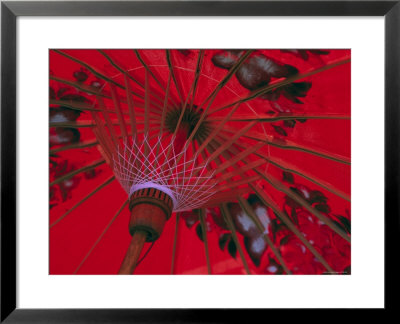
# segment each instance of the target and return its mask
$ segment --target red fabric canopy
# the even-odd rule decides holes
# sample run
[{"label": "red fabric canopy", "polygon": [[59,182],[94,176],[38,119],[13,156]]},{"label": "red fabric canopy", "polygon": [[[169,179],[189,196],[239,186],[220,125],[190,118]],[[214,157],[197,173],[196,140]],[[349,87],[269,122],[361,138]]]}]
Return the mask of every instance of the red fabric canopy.
[{"label": "red fabric canopy", "polygon": [[[200,117],[203,126],[195,134],[189,151],[193,154],[208,139],[204,153],[209,156],[220,147],[234,139],[209,165],[209,169],[217,169],[245,151],[254,151],[243,155],[230,166],[214,175],[217,182],[216,192],[202,208],[205,214],[203,224],[196,209],[174,214],[167,222],[161,237],[152,245],[147,243],[142,252],[143,258],[135,270],[134,274],[272,274],[291,273],[295,274],[350,273],[350,56],[350,50],[116,50],[50,50],[50,274],[117,274],[131,239],[128,229],[130,214],[127,203],[128,196],[117,180],[111,179],[113,173],[94,131],[98,125],[94,116],[105,107],[111,111],[110,117],[118,136],[124,136],[112,94],[118,97],[128,133],[134,132],[129,114],[127,81],[130,87],[135,109],[138,134],[145,132],[147,119],[149,136],[160,133],[163,108],[166,112],[188,110],[192,113],[183,123],[182,146]],[[172,136],[175,116],[170,115],[161,131],[167,142]],[[233,229],[225,217],[227,213],[231,217]],[[149,104],[146,118],[146,99]],[[249,216],[256,216],[259,222]]]}]

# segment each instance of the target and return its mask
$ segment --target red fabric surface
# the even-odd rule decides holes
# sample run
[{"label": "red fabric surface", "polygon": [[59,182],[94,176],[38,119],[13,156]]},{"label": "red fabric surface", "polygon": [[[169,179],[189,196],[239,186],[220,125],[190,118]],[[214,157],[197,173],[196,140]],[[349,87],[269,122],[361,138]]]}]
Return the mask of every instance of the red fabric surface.
[{"label": "red fabric surface", "polygon": [[[93,246],[128,196],[117,181],[113,181],[82,204],[49,229],[50,245],[50,274],[72,274],[78,269],[77,274],[116,274],[122,261],[131,238],[128,231],[129,213],[127,205],[94,247]],[[249,116],[256,118],[277,112],[275,107],[306,116],[340,114],[350,117],[351,81],[349,62],[310,76],[296,82],[310,81],[312,85],[304,97],[298,97],[303,103],[296,103],[281,95],[277,102],[259,98],[242,103],[231,118]],[[305,123],[297,121],[293,127],[286,127],[281,120],[275,123],[259,122],[244,136],[233,146],[238,150],[246,149],[258,143],[253,136],[262,136],[266,139],[289,142],[315,151],[332,153],[350,160],[350,119],[309,119]],[[350,196],[350,165],[331,160],[297,150],[281,148],[266,144],[258,152],[287,168],[301,171],[333,187]],[[303,208],[297,208],[298,228],[323,256],[335,271],[342,274],[350,265],[350,244]],[[49,223],[51,225],[88,194],[112,175],[112,169],[105,163],[92,171],[78,174],[69,180],[50,187],[50,204]],[[196,233],[198,222],[189,228],[187,224],[187,215],[180,217],[177,234],[175,258],[173,262],[175,274],[208,274],[204,244]],[[275,233],[269,228],[269,236],[275,243],[290,270],[296,274],[314,274],[327,271],[290,231],[283,229]],[[207,234],[212,274],[242,274],[246,273],[238,250],[234,258],[228,251],[228,244],[223,250],[219,245],[220,238],[227,230],[218,225],[218,214],[214,219],[208,211],[206,221],[209,228]],[[175,233],[176,216],[175,212],[166,225],[163,233],[136,269],[134,274],[170,274]],[[308,52],[306,60],[304,52],[294,53],[277,50],[258,50],[256,53],[297,68],[301,74],[351,57],[349,50],[329,50],[329,54],[315,54]],[[292,187],[304,192],[319,191],[325,196],[330,210],[324,214],[336,222],[338,215],[350,220],[350,202],[299,175],[294,174],[292,183],[283,180],[283,170],[271,164],[261,167],[288,188]],[[199,50],[172,51],[170,59],[176,79],[177,86],[172,83],[169,98],[177,104],[188,96],[194,79]],[[210,94],[229,71],[215,65],[211,59],[222,50],[206,50],[195,96],[194,104],[206,109]],[[51,181],[72,170],[85,166],[103,158],[96,146],[69,150],[57,153],[57,157],[51,157],[58,165],[50,165]],[[88,85],[98,82],[102,85],[106,82],[97,77],[84,66],[55,51],[50,50],[50,76],[76,82],[78,77],[89,77],[82,83]],[[218,93],[209,109],[210,117],[219,120],[227,115],[232,108],[225,109],[212,113],[216,109],[248,96],[251,91],[242,85],[235,74]],[[62,51],[100,71],[116,82],[124,84],[123,75],[98,50],[64,50]],[[109,57],[132,76],[144,84],[145,80],[145,69],[133,50],[103,50]],[[237,235],[251,272],[255,274],[273,274],[278,262],[269,247],[262,253],[257,266],[246,248],[246,236],[237,229]],[[165,88],[168,82],[169,70],[165,50],[139,50],[141,57]],[[273,200],[280,209],[291,215],[292,210],[285,194],[279,191],[263,179],[257,183]],[[219,140],[226,140],[247,125],[249,121],[232,121],[226,124]],[[95,140],[91,127],[77,128],[80,134],[78,143]],[[151,77],[148,82],[155,94],[163,100],[165,94]],[[96,106],[95,97],[72,87],[67,91],[88,98]],[[81,122],[93,120],[89,111],[81,112],[77,120]],[[50,85],[55,92],[64,87],[63,83],[50,78]],[[270,221],[277,218],[270,208],[266,208]],[[52,126],[49,132],[56,137],[60,136]],[[104,99],[106,106],[113,107],[112,100]],[[133,89],[143,93],[139,86],[132,82]],[[259,156],[251,155],[248,162],[258,160]],[[63,146],[51,142],[51,149]],[[147,242],[141,255],[151,246]],[[226,161],[229,157],[221,155],[220,161]],[[52,104],[51,108],[57,110],[60,106]],[[118,88],[116,93],[123,95],[123,91]],[[286,243],[278,242],[286,236]],[[158,125],[152,120],[149,126]],[[271,82],[277,82],[278,78],[272,78]],[[123,104],[122,109],[127,111],[127,106]],[[242,197],[248,198],[250,191]],[[74,75],[78,70],[84,73]]]}]

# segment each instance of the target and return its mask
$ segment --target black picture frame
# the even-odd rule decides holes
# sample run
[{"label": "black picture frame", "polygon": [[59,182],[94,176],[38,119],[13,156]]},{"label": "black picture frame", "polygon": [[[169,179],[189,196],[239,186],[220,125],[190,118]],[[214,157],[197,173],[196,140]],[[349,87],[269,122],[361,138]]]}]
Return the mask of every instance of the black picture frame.
[{"label": "black picture frame", "polygon": [[400,0],[394,1],[146,1],[90,1],[74,2],[56,1],[5,1],[1,3],[1,318],[1,322],[10,323],[91,323],[95,322],[108,323],[125,323],[172,322],[176,323],[209,322],[235,322],[243,315],[258,318],[266,316],[267,309],[250,310],[238,309],[233,310],[223,309],[206,310],[182,309],[94,309],[16,309],[16,134],[16,43],[17,39],[16,20],[18,16],[384,16],[385,20],[385,310],[394,310],[397,306],[395,294],[399,281],[394,263],[397,258],[399,246],[395,239],[400,237],[399,200],[399,161],[400,149],[399,145],[400,113]]}]

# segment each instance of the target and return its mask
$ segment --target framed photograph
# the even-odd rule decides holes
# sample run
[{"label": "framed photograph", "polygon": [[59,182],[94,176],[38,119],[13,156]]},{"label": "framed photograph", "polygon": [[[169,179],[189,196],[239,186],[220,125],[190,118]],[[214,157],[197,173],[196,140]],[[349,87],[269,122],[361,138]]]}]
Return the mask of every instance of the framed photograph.
[{"label": "framed photograph", "polygon": [[399,232],[398,206],[399,48],[399,1],[128,1],[124,2],[2,1],[2,59],[1,150],[2,154],[1,243],[1,321],[14,322],[234,322],[239,313],[262,314],[270,309],[392,309],[395,301],[390,297],[398,281],[393,272]]}]

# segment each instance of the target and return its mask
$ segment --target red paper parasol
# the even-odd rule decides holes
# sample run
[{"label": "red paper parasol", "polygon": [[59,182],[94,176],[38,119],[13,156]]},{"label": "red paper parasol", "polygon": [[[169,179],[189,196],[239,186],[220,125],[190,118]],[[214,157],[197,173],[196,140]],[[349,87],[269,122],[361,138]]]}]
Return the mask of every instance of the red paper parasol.
[{"label": "red paper parasol", "polygon": [[50,50],[50,274],[109,274],[126,273],[143,274],[350,274],[350,50],[345,50],[125,50]]}]

